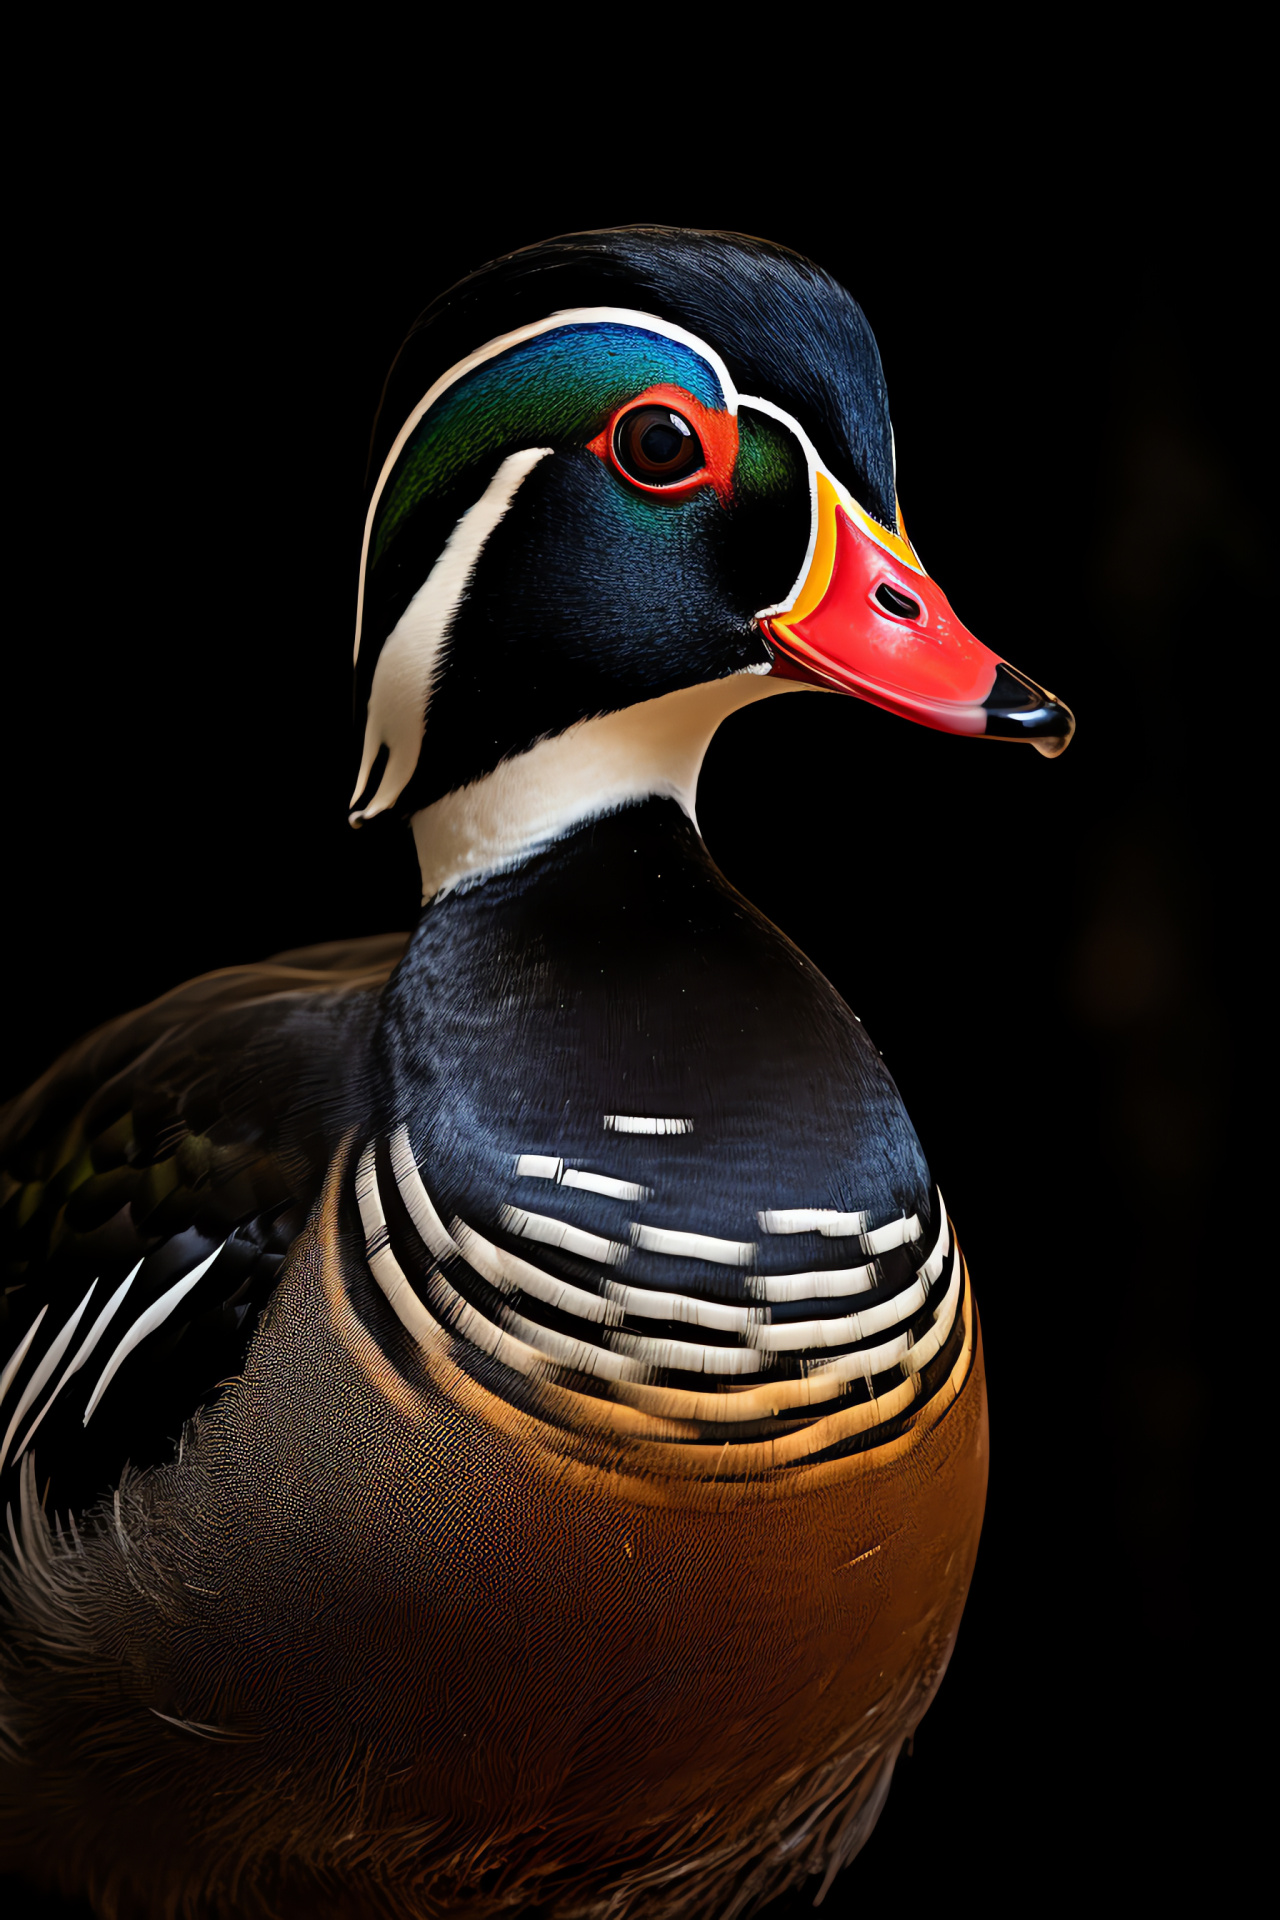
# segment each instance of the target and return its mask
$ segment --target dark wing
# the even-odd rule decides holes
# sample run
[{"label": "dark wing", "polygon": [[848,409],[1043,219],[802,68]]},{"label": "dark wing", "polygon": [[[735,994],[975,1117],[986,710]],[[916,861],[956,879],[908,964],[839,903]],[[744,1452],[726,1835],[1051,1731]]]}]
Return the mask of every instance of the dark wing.
[{"label": "dark wing", "polygon": [[304,1223],[337,1138],[369,1109],[375,1080],[370,1045],[381,989],[407,943],[402,934],[282,954],[264,963],[205,975],[104,1027],[70,1050],[37,1084],[0,1113],[0,1264],[5,1292],[0,1317],[0,1501],[15,1505],[18,1471],[28,1455],[35,1463],[37,1489],[51,1510],[79,1511],[115,1484],[126,1461],[143,1467],[170,1456],[185,1423],[222,1380],[239,1372],[250,1336],[293,1239]]}]

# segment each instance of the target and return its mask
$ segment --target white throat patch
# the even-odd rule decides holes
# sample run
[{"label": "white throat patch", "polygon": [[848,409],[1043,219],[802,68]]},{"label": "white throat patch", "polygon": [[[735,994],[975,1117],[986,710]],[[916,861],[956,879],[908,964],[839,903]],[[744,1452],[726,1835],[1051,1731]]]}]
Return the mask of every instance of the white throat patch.
[{"label": "white throat patch", "polygon": [[674,798],[696,826],[696,787],[706,749],[721,722],[739,708],[787,691],[817,691],[798,682],[768,678],[749,670],[637,704],[622,711],[586,720],[506,761],[485,778],[449,794],[411,817],[422,876],[424,902],[461,884],[515,866],[577,824],[652,795]]}]

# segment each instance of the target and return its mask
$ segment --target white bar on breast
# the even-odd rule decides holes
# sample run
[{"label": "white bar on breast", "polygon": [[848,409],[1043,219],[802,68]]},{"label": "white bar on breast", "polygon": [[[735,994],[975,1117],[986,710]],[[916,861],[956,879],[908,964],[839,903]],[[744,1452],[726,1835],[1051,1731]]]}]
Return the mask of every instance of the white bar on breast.
[{"label": "white bar on breast", "polygon": [[515,1170],[516,1176],[540,1178],[559,1181],[563,1170],[563,1160],[557,1157],[528,1154],[522,1154],[516,1158]]},{"label": "white bar on breast", "polygon": [[914,1214],[908,1218],[891,1222],[882,1227],[860,1235],[863,1251],[873,1254],[879,1254],[893,1250],[902,1245],[912,1242],[920,1237],[922,1230],[918,1216]]},{"label": "white bar on breast", "polygon": [[861,1234],[865,1227],[868,1216],[864,1210],[845,1214],[835,1214],[818,1228],[824,1237],[850,1237]]},{"label": "white bar on breast", "polygon": [[891,1300],[857,1313],[828,1319],[789,1323],[755,1329],[749,1335],[752,1344],[763,1351],[786,1351],[846,1345],[872,1336],[909,1319],[925,1305],[928,1290],[918,1279],[913,1285]]},{"label": "white bar on breast", "polygon": [[[413,1156],[406,1127],[402,1125],[390,1136],[389,1149],[393,1173],[400,1193],[414,1226],[423,1242],[438,1260],[459,1253],[456,1244],[445,1228],[425,1187]],[[357,1195],[362,1179],[367,1184],[376,1181],[372,1149],[367,1149],[357,1170]]]},{"label": "white bar on breast", "polygon": [[617,1265],[626,1258],[629,1250],[625,1245],[585,1231],[562,1221],[506,1205],[500,1216],[502,1226],[520,1236],[610,1265]]},{"label": "white bar on breast", "polygon": [[952,1328],[959,1296],[961,1273],[958,1246],[952,1255],[952,1267],[947,1293],[935,1312],[932,1328],[913,1346],[903,1365],[908,1372],[917,1372],[923,1369],[941,1349]]},{"label": "white bar on breast", "polygon": [[[366,1242],[366,1257],[375,1279],[403,1326],[423,1345],[429,1345],[433,1329],[431,1316],[410,1285],[389,1246],[387,1223],[376,1176],[375,1144],[371,1141],[366,1147],[357,1166],[355,1190]],[[399,1146],[401,1158],[413,1166],[406,1130],[401,1127],[392,1138],[393,1156]],[[403,1194],[405,1182],[396,1177]]]},{"label": "white bar on breast", "polygon": [[546,1273],[521,1257],[499,1248],[458,1218],[452,1222],[453,1235],[466,1261],[483,1278],[507,1294],[515,1288],[549,1305],[593,1323],[618,1324],[623,1319],[623,1308],[611,1300],[591,1293]]},{"label": "white bar on breast", "polygon": [[943,1270],[950,1243],[950,1232],[944,1204],[940,1192],[935,1191],[939,1215],[939,1230],[933,1249],[925,1263],[921,1268],[918,1277],[928,1286],[932,1286]]},{"label": "white bar on breast", "polygon": [[815,1272],[803,1272],[772,1276],[751,1275],[745,1283],[753,1297],[779,1303],[808,1299],[838,1298],[870,1290],[879,1283],[881,1276],[877,1264],[873,1262],[856,1267]]},{"label": "white bar on breast", "polygon": [[693,1132],[693,1119],[678,1117],[655,1117],[607,1114],[603,1118],[603,1129],[620,1133],[646,1135],[683,1135]]},{"label": "white bar on breast", "polygon": [[632,1222],[631,1227],[631,1242],[635,1248],[667,1255],[699,1259],[721,1264],[742,1267],[750,1264],[758,1251],[754,1243],[743,1243],[696,1233],[645,1226]]},{"label": "white bar on breast", "polygon": [[619,1349],[653,1367],[727,1376],[738,1376],[760,1371],[765,1363],[760,1353],[753,1348],[712,1347],[676,1340],[654,1340],[625,1330],[611,1333],[608,1337]]},{"label": "white bar on breast", "polygon": [[592,1192],[616,1199],[630,1202],[641,1201],[651,1197],[652,1190],[641,1184],[619,1180],[605,1176],[570,1168],[565,1170],[561,1182],[563,1186]]},{"label": "white bar on breast", "polygon": [[860,1377],[868,1379],[896,1364],[906,1365],[909,1370],[918,1370],[939,1350],[951,1330],[960,1297],[961,1273],[958,1247],[954,1247],[948,1291],[934,1312],[933,1324],[928,1334],[912,1346],[907,1333],[903,1332],[881,1346],[827,1360],[809,1362],[809,1377],[814,1380],[841,1382]]},{"label": "white bar on breast", "polygon": [[768,1234],[791,1234],[816,1231],[828,1236],[860,1233],[866,1224],[866,1213],[842,1214],[832,1209],[799,1208],[761,1211],[757,1216],[761,1229]]},{"label": "white bar on breast", "polygon": [[620,1310],[634,1317],[656,1319],[711,1328],[746,1336],[764,1322],[764,1309],[729,1303],[706,1302],[687,1295],[653,1291],[610,1280],[604,1283],[604,1289],[610,1301],[616,1303]]},{"label": "white bar on breast", "polygon": [[508,1293],[514,1287],[550,1305],[597,1324],[618,1325],[626,1314],[745,1334],[763,1322],[764,1308],[698,1300],[693,1297],[632,1287],[613,1279],[605,1281],[600,1297],[546,1274],[519,1256],[497,1247],[457,1218],[452,1223],[452,1233],[466,1260],[481,1276]]}]

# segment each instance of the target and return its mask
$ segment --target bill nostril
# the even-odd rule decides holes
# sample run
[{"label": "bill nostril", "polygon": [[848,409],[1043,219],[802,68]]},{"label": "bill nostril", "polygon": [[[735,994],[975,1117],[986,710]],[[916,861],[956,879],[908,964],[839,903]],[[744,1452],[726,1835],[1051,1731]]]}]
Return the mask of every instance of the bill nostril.
[{"label": "bill nostril", "polygon": [[920,605],[916,600],[886,584],[882,584],[875,589],[874,598],[883,609],[896,617],[908,619],[918,619],[921,611]]}]

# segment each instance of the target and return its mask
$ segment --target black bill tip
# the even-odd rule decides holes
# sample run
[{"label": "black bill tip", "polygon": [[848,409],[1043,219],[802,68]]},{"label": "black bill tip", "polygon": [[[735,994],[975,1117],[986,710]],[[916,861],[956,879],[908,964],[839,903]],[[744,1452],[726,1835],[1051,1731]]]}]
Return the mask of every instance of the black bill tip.
[{"label": "black bill tip", "polygon": [[1003,662],[997,668],[994,685],[983,703],[986,714],[985,737],[1003,739],[1025,739],[1046,757],[1056,757],[1066,750],[1076,727],[1072,711],[1050,693]]}]

